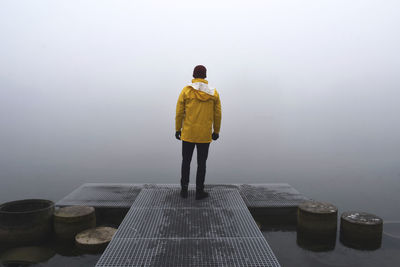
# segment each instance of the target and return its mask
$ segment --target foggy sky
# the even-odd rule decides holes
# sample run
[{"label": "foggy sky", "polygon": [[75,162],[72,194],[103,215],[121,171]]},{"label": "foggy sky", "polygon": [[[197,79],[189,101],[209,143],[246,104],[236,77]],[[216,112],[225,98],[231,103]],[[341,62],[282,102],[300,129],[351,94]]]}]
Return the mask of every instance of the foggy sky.
[{"label": "foggy sky", "polygon": [[[44,186],[62,194],[85,182],[146,182],[175,183],[179,181],[181,144],[174,137],[174,122],[176,101],[181,90],[191,79],[193,67],[201,63],[208,68],[208,80],[219,92],[222,104],[222,122],[220,140],[211,144],[206,182],[242,183],[247,182],[289,182],[303,191],[315,182],[325,182],[326,187],[337,187],[342,182],[353,186],[385,179],[394,192],[399,190],[400,162],[400,81],[399,77],[400,63],[400,5],[398,1],[302,1],[155,1],[0,1],[0,172],[2,200],[14,198],[8,191],[18,191],[21,196],[43,193]],[[193,183],[196,158],[194,156],[191,177]]]}]

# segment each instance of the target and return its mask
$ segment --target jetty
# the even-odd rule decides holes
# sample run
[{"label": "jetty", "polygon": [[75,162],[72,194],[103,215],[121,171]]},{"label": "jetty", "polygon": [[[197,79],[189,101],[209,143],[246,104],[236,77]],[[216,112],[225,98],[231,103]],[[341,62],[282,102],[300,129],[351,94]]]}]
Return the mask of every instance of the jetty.
[{"label": "jetty", "polygon": [[259,218],[272,224],[290,224],[296,221],[296,213],[298,205],[308,199],[287,184],[208,184],[205,189],[210,192],[210,197],[202,200],[194,200],[195,188],[190,186],[188,199],[182,199],[179,195],[180,186],[176,184],[95,184],[91,183],[82,185],[55,205],[60,206],[82,205],[95,207],[97,214],[104,217],[120,217],[122,220],[115,235],[97,263],[95,267],[116,266],[249,266],[280,266],[278,261],[255,221],[255,217]]}]

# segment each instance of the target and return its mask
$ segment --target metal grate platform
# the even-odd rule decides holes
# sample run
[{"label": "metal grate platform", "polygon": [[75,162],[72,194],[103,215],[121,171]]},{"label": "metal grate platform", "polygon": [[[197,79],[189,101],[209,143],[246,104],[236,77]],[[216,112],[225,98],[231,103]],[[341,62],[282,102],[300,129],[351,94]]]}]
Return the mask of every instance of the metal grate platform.
[{"label": "metal grate platform", "polygon": [[186,208],[174,209],[139,209],[135,208],[130,211],[116,233],[116,237],[121,238],[136,238],[140,237],[157,238],[209,237],[240,237],[244,236],[251,237],[258,237],[258,229],[252,217],[247,215],[248,211],[235,209],[190,209]]},{"label": "metal grate platform", "polygon": [[181,198],[177,198],[177,194],[179,194],[179,188],[171,188],[168,190],[159,190],[157,187],[157,190],[147,190],[145,194],[141,194],[137,197],[137,201],[135,203],[135,208],[172,208],[211,208],[215,209],[220,208],[227,208],[234,209],[232,208],[242,209],[245,204],[241,196],[237,194],[237,190],[233,189],[222,189],[208,190],[213,193],[211,193],[209,198],[205,201],[195,201],[195,190],[189,190],[189,197],[183,202]]},{"label": "metal grate platform", "polygon": [[162,267],[166,266],[175,267],[187,267],[191,266],[202,267],[216,267],[255,266],[259,267],[268,266],[280,266],[271,250],[263,237],[258,238],[220,238],[198,239],[178,238],[180,239],[114,239],[100,259],[96,266],[98,267],[105,266],[153,266]]},{"label": "metal grate platform", "polygon": [[[56,203],[57,206],[82,205],[92,206],[96,208],[130,208],[131,206],[142,189],[168,189],[179,188],[179,184],[112,184],[90,183],[84,184]],[[288,184],[206,184],[206,190],[211,191],[225,189],[238,189],[240,194],[248,208],[285,208],[296,207],[307,198],[302,195]],[[182,202],[169,203],[174,206],[177,205],[202,205],[195,202],[182,203]],[[215,203],[215,205],[229,205],[237,202],[225,202]],[[153,204],[157,202],[153,200]],[[160,199],[162,196],[158,196]]]},{"label": "metal grate platform", "polygon": [[199,201],[193,200],[193,190],[189,190],[190,194],[189,199],[181,199],[179,195],[179,188],[170,188],[170,190],[156,189],[142,189],[108,247],[97,263],[96,267],[115,266],[215,266],[280,266],[271,249],[257,226],[239,193],[236,189],[215,189],[211,191],[209,198]]},{"label": "metal grate platform", "polygon": [[264,208],[297,207],[302,202],[308,199],[288,184],[281,183],[283,184],[246,184],[240,185],[240,193],[247,206],[250,208]]},{"label": "metal grate platform", "polygon": [[84,184],[76,189],[71,193],[61,200],[56,203],[57,206],[84,205],[87,206],[92,206],[96,208],[129,208],[133,203],[143,187],[142,184],[92,184]]}]

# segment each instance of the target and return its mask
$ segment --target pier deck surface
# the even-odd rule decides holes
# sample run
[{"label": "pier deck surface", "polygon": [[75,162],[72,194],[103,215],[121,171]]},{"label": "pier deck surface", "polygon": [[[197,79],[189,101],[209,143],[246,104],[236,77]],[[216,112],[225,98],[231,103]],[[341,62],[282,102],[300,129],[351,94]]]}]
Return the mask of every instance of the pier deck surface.
[{"label": "pier deck surface", "polygon": [[[77,188],[71,193],[56,203],[58,206],[83,205],[92,206],[96,208],[130,208],[138,195],[142,189],[180,188],[178,184],[139,184],[109,183],[86,183]],[[268,183],[264,184],[206,184],[206,190],[225,189],[237,189],[242,197],[246,205],[250,209],[259,209],[296,208],[302,202],[307,199],[290,185],[285,183]]]},{"label": "pier deck surface", "polygon": [[179,187],[157,186],[157,188],[141,188],[126,216],[119,227],[111,242],[97,263],[96,267],[121,266],[208,266],[280,266],[270,247],[255,222],[238,190],[234,188],[214,187],[211,191],[210,197],[202,200],[194,201],[194,191],[191,187],[188,199],[179,198]]}]

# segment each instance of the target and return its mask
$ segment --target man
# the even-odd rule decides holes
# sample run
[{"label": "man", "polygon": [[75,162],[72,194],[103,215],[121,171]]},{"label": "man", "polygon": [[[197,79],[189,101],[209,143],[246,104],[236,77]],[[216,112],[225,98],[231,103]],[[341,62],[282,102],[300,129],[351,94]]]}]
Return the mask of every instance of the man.
[{"label": "man", "polygon": [[197,165],[198,163],[196,178],[196,200],[206,198],[209,194],[204,191],[204,184],[206,169],[206,162],[208,155],[209,147],[211,140],[218,140],[221,121],[221,104],[219,96],[215,88],[211,88],[206,79],[206,68],[201,65],[194,67],[192,83],[182,89],[176,107],[176,133],[175,135],[178,140],[182,140],[182,155],[181,180],[181,197],[188,198],[188,189],[190,169],[190,165],[195,145],[197,149]]}]

